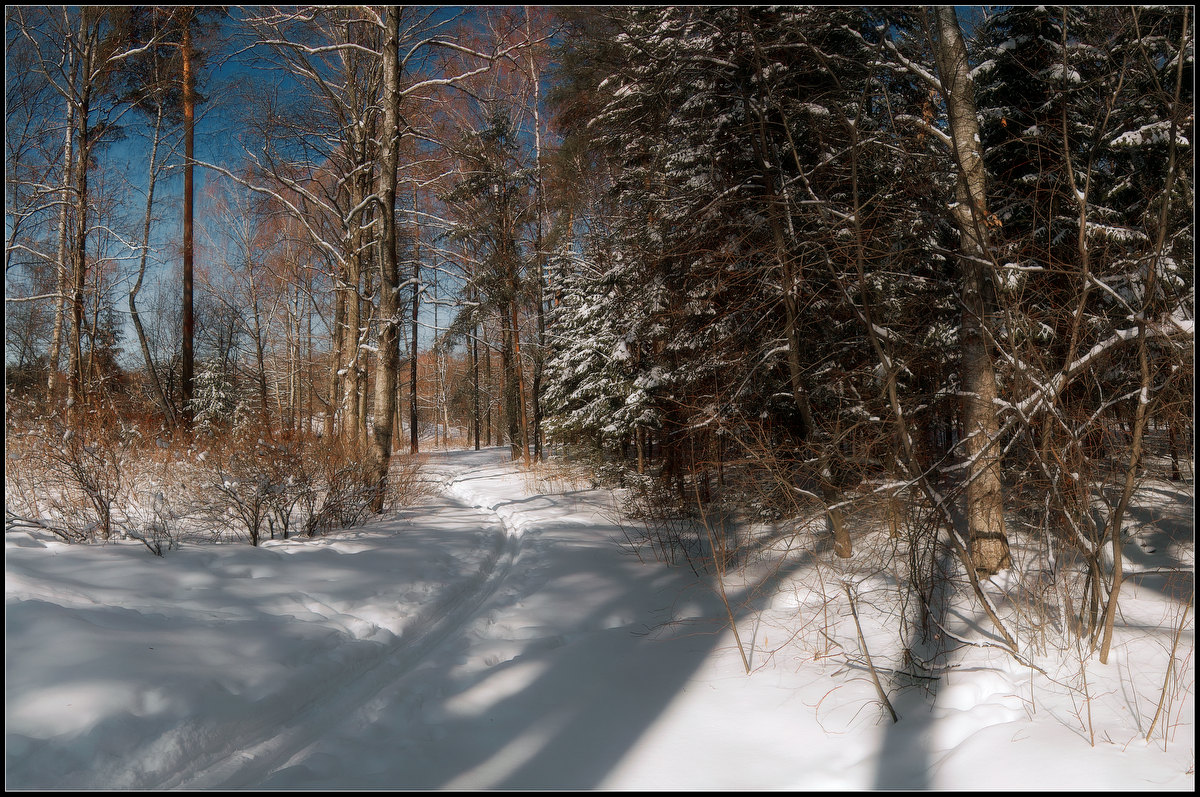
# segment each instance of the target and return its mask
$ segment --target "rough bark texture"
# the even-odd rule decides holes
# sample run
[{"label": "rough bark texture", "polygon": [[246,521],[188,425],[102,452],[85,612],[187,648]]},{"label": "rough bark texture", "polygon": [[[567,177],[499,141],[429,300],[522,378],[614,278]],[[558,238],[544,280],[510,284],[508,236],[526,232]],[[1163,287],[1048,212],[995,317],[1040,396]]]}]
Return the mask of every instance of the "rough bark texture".
[{"label": "rough bark texture", "polygon": [[[351,252],[346,264],[346,285],[344,307],[345,324],[342,334],[343,356],[343,423],[342,434],[344,439],[354,442],[356,446],[361,443],[360,394],[362,390],[362,370],[360,362],[361,308],[360,286],[362,277],[362,266],[363,238],[360,219],[352,218],[350,222],[351,230],[350,236]],[[349,180],[352,207],[358,207],[364,200],[364,192],[360,179]]]},{"label": "rough bark texture", "polygon": [[[420,257],[413,257],[412,284],[410,382],[409,399],[410,453],[419,454],[418,421],[418,400],[417,395],[418,373],[418,319],[420,300]],[[413,205],[416,209],[416,188],[414,184],[413,191]]]},{"label": "rough bark texture", "polygon": [[324,434],[326,438],[332,440],[335,432],[335,416],[340,415],[338,411],[342,386],[341,370],[345,362],[345,292],[342,286],[345,278],[344,270],[340,265],[337,272],[338,284],[335,291],[332,330],[333,341],[332,346],[334,361],[329,378],[329,400],[326,411]]},{"label": "rough bark texture", "polygon": [[485,437],[486,445],[490,447],[493,441],[492,422],[492,408],[495,389],[493,378],[491,362],[491,347],[488,342],[486,325],[482,325],[481,330],[483,337],[483,345],[485,368],[485,379],[487,387],[487,404],[485,417],[486,429]]},{"label": "rough bark texture", "polygon": [[393,422],[395,416],[397,395],[397,376],[399,365],[399,270],[395,216],[400,137],[400,77],[399,44],[400,10],[391,6],[387,12],[383,54],[383,93],[384,115],[378,197],[382,226],[379,293],[380,319],[375,387],[374,418],[370,451],[376,486],[371,507],[377,512],[382,510],[392,446]]},{"label": "rough bark texture", "polygon": [[1003,514],[1003,498],[999,450],[991,444],[999,430],[994,401],[997,396],[996,380],[986,330],[991,280],[987,264],[989,216],[986,203],[986,187],[981,137],[965,45],[953,7],[940,7],[932,12],[936,17],[937,61],[948,115],[949,129],[957,171],[956,203],[951,211],[960,235],[961,282],[963,306],[961,336],[962,411],[965,437],[965,453],[971,463],[965,501],[973,565],[980,575],[992,575],[1011,566]]},{"label": "rough bark texture", "polygon": [[473,425],[474,447],[476,451],[480,450],[480,381],[478,347],[478,324],[473,326],[471,338],[471,356],[473,391]]},{"label": "rough bark texture", "polygon": [[521,356],[518,306],[515,300],[511,305],[512,336],[513,348],[513,365],[515,373],[515,385],[518,398],[520,445],[522,459],[527,467],[530,463],[529,415],[526,400],[526,390]]},{"label": "rough bark texture", "polygon": [[183,264],[182,289],[182,371],[181,394],[183,416],[185,427],[190,431],[193,422],[194,366],[193,270],[194,170],[194,80],[192,72],[192,52],[190,10],[185,15],[182,27],[182,51],[183,97],[185,150],[184,173]]},{"label": "rough bark texture", "polygon": [[521,456],[520,418],[518,412],[517,384],[514,377],[515,367],[513,352],[513,331],[506,320],[502,330],[501,359],[501,373],[503,381],[501,392],[503,397],[503,409],[511,455],[514,460]]},{"label": "rough bark texture", "polygon": [[75,164],[76,224],[72,255],[71,304],[71,332],[67,389],[67,406],[68,422],[73,426],[78,423],[83,399],[82,358],[81,342],[84,313],[84,292],[87,270],[86,247],[87,242],[88,172],[91,150],[91,131],[89,120],[92,91],[92,73],[97,46],[96,28],[90,21],[91,15],[86,9],[82,14],[81,30],[82,48],[79,67],[81,82],[75,120],[78,127],[79,146]]}]

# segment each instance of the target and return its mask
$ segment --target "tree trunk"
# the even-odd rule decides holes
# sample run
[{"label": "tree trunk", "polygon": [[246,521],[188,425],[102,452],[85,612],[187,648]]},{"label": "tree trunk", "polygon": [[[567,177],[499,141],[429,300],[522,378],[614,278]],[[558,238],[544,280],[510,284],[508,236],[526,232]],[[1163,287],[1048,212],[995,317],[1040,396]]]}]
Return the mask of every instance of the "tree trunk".
[{"label": "tree trunk", "polygon": [[492,415],[493,396],[495,395],[491,362],[491,348],[488,342],[486,324],[482,328],[485,364],[485,379],[487,387],[486,396],[486,429],[485,440],[488,447],[493,446]]},{"label": "tree trunk", "polygon": [[[58,237],[58,264],[56,308],[51,346],[49,351],[47,384],[48,396],[52,397],[57,388],[59,363],[67,294],[69,267],[68,262],[69,218],[70,196],[73,162],[74,118],[74,104],[68,99],[64,140],[62,185]],[[67,71],[70,75],[73,62],[68,62]]]},{"label": "tree trunk", "polygon": [[265,344],[256,285],[252,273],[250,279],[251,306],[256,363],[258,369],[257,382],[258,382],[260,422],[270,433],[270,414],[268,388],[266,378]]},{"label": "tree trunk", "polygon": [[[345,311],[346,293],[344,287],[345,271],[341,266],[337,266],[336,276],[339,283],[335,288],[332,327],[331,356],[332,358],[329,381],[329,400],[327,407],[325,422],[325,437],[332,442],[335,431],[335,417],[338,413],[342,388],[342,369],[346,361],[345,352]],[[342,428],[344,428],[344,413],[342,413]]]},{"label": "tree trunk", "polygon": [[[418,253],[414,252],[412,276],[411,338],[410,379],[409,399],[410,453],[419,454],[418,419],[418,390],[417,386],[418,378],[418,320],[420,300],[420,259]],[[414,183],[413,192],[414,212],[416,208],[416,187]]]},{"label": "tree trunk", "polygon": [[157,173],[157,155],[164,112],[161,101],[158,103],[156,115],[152,148],[149,164],[146,208],[143,227],[142,248],[137,278],[134,285],[129,291],[128,302],[130,317],[139,341],[152,391],[162,410],[167,426],[173,426],[174,421],[171,409],[154,365],[148,343],[136,304],[136,298],[142,286],[147,261],[154,195]]},{"label": "tree trunk", "polygon": [[526,466],[530,465],[530,445],[527,404],[523,369],[521,359],[518,307],[517,301],[512,301],[511,306],[513,371],[515,378],[519,409],[519,423],[521,456]]},{"label": "tree trunk", "polygon": [[[87,367],[84,371],[89,394],[96,394],[103,395],[103,387],[96,361],[96,356],[101,298],[101,282],[99,270],[93,270],[92,274],[94,279],[92,290],[92,296],[93,308],[92,319],[88,332],[89,349]],[[97,259],[99,261],[99,250]]]},{"label": "tree trunk", "polygon": [[[435,338],[435,344],[431,352],[432,358],[431,362],[433,382],[431,400],[431,410],[435,450],[439,447],[439,413],[442,396],[442,354],[436,343],[436,338],[439,327],[439,289],[438,269],[433,272],[432,286],[433,326]],[[440,445],[446,446],[445,428],[443,431]]]},{"label": "tree trunk", "polygon": [[185,157],[184,166],[184,189],[182,305],[182,394],[181,398],[185,428],[191,432],[194,416],[192,404],[194,393],[193,241],[194,201],[194,114],[195,106],[191,32],[191,8],[184,11],[182,31],[182,65]]},{"label": "tree trunk", "polygon": [[372,508],[376,513],[382,511],[391,453],[399,361],[399,335],[400,329],[398,244],[395,217],[400,138],[400,67],[399,52],[400,10],[389,6],[386,15],[383,50],[383,93],[384,117],[381,146],[381,169],[379,179],[382,230],[380,258],[379,304],[380,316],[371,453],[374,481]]},{"label": "tree trunk", "polygon": [[443,352],[441,356],[441,398],[443,429],[443,440],[445,445],[449,447],[449,429],[450,425],[448,409],[449,401],[448,381],[449,375],[449,366],[446,354]]},{"label": "tree trunk", "polygon": [[[305,304],[305,356],[304,360],[305,378],[304,382],[308,385],[306,407],[304,433],[306,437],[313,433],[312,422],[314,407],[314,396],[316,392],[316,388],[313,370],[313,354],[314,348],[312,322],[313,308],[311,301]],[[311,276],[307,276],[306,281],[306,295],[311,298],[312,294]]]},{"label": "tree trunk", "polygon": [[989,254],[985,175],[980,132],[966,50],[954,8],[947,6],[935,9],[937,28],[936,58],[948,114],[949,131],[957,170],[956,202],[951,212],[960,235],[963,305],[961,335],[962,404],[966,455],[969,461],[966,509],[972,562],[978,574],[988,576],[1010,567],[1011,563],[1003,513],[1003,496],[999,449],[993,444],[999,428],[994,402],[998,393],[987,330],[991,281],[987,259]]},{"label": "tree trunk", "polygon": [[87,217],[88,201],[88,166],[91,148],[89,119],[91,94],[90,76],[95,47],[94,35],[88,29],[89,13],[85,10],[82,15],[84,50],[80,65],[81,83],[76,118],[79,140],[79,149],[75,165],[76,217],[71,294],[72,318],[67,391],[67,411],[69,425],[78,425],[83,397],[81,340],[84,315],[84,302],[83,295],[86,282],[87,263],[86,248],[88,225]]},{"label": "tree trunk", "polygon": [[292,398],[293,408],[293,429],[302,431],[306,430],[307,425],[303,410],[304,392],[303,365],[303,332],[301,306],[301,292],[297,289],[294,294],[292,309],[294,314],[293,351],[293,359],[291,367],[293,383],[293,394]]},{"label": "tree trunk", "polygon": [[[537,339],[533,361],[532,390],[533,418],[533,439],[534,459],[540,461],[545,457],[542,448],[542,380],[544,365],[546,328],[544,302],[544,287],[545,256],[543,251],[544,225],[546,211],[542,167],[540,108],[540,86],[541,72],[535,59],[533,47],[529,46],[528,51],[532,95],[535,171],[535,193],[537,217],[535,231],[536,303]],[[528,7],[525,7],[526,41],[531,43],[534,37]]]},{"label": "tree trunk", "polygon": [[520,424],[517,407],[518,401],[513,352],[513,331],[508,321],[502,318],[501,365],[504,423],[507,427],[511,456],[515,461],[520,455],[521,441],[520,432]]},{"label": "tree trunk", "polygon": [[[343,437],[357,447],[360,441],[359,396],[362,389],[361,370],[359,365],[361,324],[361,255],[355,251],[349,259],[347,271],[347,288],[345,302],[345,325],[343,333],[343,342],[346,356],[343,378],[343,404],[344,410]],[[361,239],[352,237],[357,251]]]},{"label": "tree trunk", "polygon": [[479,371],[478,342],[477,338],[478,332],[478,323],[472,327],[471,346],[472,380],[473,386],[473,419],[474,447],[476,451],[480,450],[480,394]]}]

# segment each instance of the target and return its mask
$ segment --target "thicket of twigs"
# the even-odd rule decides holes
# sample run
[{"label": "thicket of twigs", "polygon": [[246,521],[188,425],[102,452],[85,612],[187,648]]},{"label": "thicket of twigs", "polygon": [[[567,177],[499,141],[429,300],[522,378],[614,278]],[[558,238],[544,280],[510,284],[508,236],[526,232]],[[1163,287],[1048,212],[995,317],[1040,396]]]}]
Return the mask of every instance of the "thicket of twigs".
[{"label": "thicket of twigs", "polygon": [[[1145,575],[1145,567],[1130,573],[1131,563],[1147,560],[1155,546],[1188,545],[1194,480],[1191,422],[1178,405],[1161,404],[1162,413],[1147,422],[1139,437],[1116,416],[1084,427],[1103,429],[1103,434],[1045,445],[1036,426],[1016,429],[1005,441],[1005,516],[1013,567],[984,580],[964,565],[962,532],[954,512],[966,485],[962,470],[949,465],[907,480],[866,456],[857,472],[844,466],[835,502],[825,500],[814,483],[805,490],[803,460],[789,461],[765,441],[717,461],[698,456],[690,472],[665,474],[659,465],[638,470],[635,458],[590,462],[596,483],[618,489],[623,546],[640,557],[715,575],[722,582],[743,584],[744,603],[731,614],[761,606],[784,580],[779,569],[762,572],[761,564],[768,561],[783,569],[820,569],[825,586],[821,600],[844,604],[842,585],[885,585],[899,613],[893,626],[904,655],[895,667],[918,676],[937,669],[932,663],[963,642],[954,633],[948,607],[969,608],[994,645],[1035,669],[1065,653],[1082,660],[1105,654],[1124,581]],[[1181,548],[1158,558],[1152,574],[1179,589],[1191,566]],[[834,532],[835,514],[852,546],[849,557],[841,554]],[[1113,530],[1122,554],[1114,565]],[[1176,594],[1181,606],[1190,605],[1191,595]],[[869,594],[853,600],[883,600]]]},{"label": "thicket of twigs", "polygon": [[[6,422],[5,479],[6,528],[17,523],[38,526],[71,543],[136,538],[159,556],[182,540],[259,543],[264,540],[316,535],[360,524],[370,518],[376,489],[365,456],[350,442],[299,433],[269,435],[252,429],[233,430],[213,428],[188,440],[112,412],[93,412],[76,428],[68,427],[61,418],[16,412]],[[384,510],[410,503],[420,494],[419,459],[396,454],[392,461],[383,502]]]}]

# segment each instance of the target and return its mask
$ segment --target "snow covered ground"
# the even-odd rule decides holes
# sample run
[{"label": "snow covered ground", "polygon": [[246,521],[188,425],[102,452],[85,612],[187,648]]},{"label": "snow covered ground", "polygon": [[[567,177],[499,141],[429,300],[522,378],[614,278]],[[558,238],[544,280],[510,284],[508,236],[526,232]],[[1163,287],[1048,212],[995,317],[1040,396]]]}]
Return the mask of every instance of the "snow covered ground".
[{"label": "snow covered ground", "polygon": [[[638,559],[622,548],[609,493],[578,489],[545,492],[493,450],[434,454],[426,471],[440,493],[388,520],[321,538],[268,542],[261,546],[188,544],[157,559],[139,542],[69,546],[25,529],[6,532],[5,773],[7,788],[488,788],[543,787],[630,789],[1113,788],[1194,789],[1194,619],[1189,612],[1175,656],[1181,673],[1150,743],[1144,740],[1158,703],[1175,633],[1192,588],[1159,576],[1134,577],[1122,595],[1123,624],[1109,665],[1066,657],[1043,677],[994,648],[961,647],[936,687],[882,673],[900,722],[893,724],[874,690],[834,562],[818,567],[819,545],[765,579],[773,588],[755,595],[730,586],[750,676],[710,579]],[[867,647],[877,666],[892,660],[897,638],[882,575],[851,578]],[[965,617],[962,636],[985,638]]]}]

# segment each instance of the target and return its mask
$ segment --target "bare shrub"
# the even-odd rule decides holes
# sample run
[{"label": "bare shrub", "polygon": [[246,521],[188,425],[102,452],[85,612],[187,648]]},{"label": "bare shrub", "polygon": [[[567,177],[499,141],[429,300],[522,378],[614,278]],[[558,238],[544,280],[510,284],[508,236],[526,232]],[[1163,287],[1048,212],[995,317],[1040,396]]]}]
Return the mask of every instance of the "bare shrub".
[{"label": "bare shrub", "polygon": [[312,536],[318,533],[327,533],[334,529],[359,525],[370,516],[372,475],[366,458],[358,456],[352,445],[340,440],[332,440],[317,446],[309,453],[317,485],[317,495],[302,525],[306,534]]},{"label": "bare shrub", "polygon": [[[224,512],[233,518],[254,546],[265,537],[286,539],[294,532],[309,536],[360,525],[373,516],[372,503],[377,488],[369,463],[350,442],[297,435],[271,441],[230,438],[215,443],[203,462],[215,501],[210,516]],[[393,455],[382,503],[384,512],[411,503],[421,494],[420,459]]]},{"label": "bare shrub", "polygon": [[627,546],[641,558],[641,549],[648,548],[653,559],[669,566],[687,565],[697,574],[705,570],[704,559],[703,526],[696,522],[689,507],[680,506],[672,489],[659,479],[628,474],[627,479],[627,490],[622,508],[623,514],[638,523],[632,526],[624,526]]},{"label": "bare shrub", "polygon": [[38,436],[32,423],[20,422],[10,413],[6,418],[5,461],[4,479],[6,517],[32,525],[40,525],[45,503],[43,496],[44,481],[40,476],[41,470],[36,459],[39,446]]},{"label": "bare shrub", "polygon": [[25,511],[37,518],[46,517],[46,527],[65,540],[73,542],[112,538],[115,524],[122,521],[119,503],[131,448],[119,423],[94,413],[77,429],[66,428],[60,419],[46,419],[36,422],[13,440],[15,451],[6,453],[6,504],[8,484],[15,487],[15,496]]},{"label": "bare shrub", "polygon": [[152,497],[149,517],[141,525],[131,525],[126,534],[131,538],[141,541],[151,553],[160,557],[170,550],[178,547],[174,532],[177,516],[171,509],[169,504],[162,491],[156,491]]},{"label": "bare shrub", "polygon": [[587,489],[594,485],[594,476],[587,468],[579,464],[556,458],[546,460],[534,461],[529,468],[524,470],[526,485],[531,492],[548,493],[562,493]]},{"label": "bare shrub", "polygon": [[421,476],[421,470],[425,459],[420,456],[402,455],[392,454],[384,503],[384,510],[391,510],[410,505],[420,498],[428,494],[429,486]]},{"label": "bare shrub", "polygon": [[[365,460],[351,444],[312,436],[286,435],[270,440],[243,434],[208,434],[185,446],[166,432],[115,415],[92,412],[80,427],[69,430],[59,419],[31,416],[6,420],[5,475],[6,515],[12,523],[44,528],[70,543],[116,538],[138,540],[159,557],[189,536],[218,541],[232,535],[257,545],[265,539],[286,539],[298,533],[310,536],[364,523],[370,516],[375,487]],[[387,510],[412,503],[422,492],[419,458],[394,456],[382,506]]]},{"label": "bare shrub", "polygon": [[234,438],[217,439],[199,458],[203,475],[203,500],[209,511],[210,519],[219,530],[222,522],[227,520],[236,523],[252,545],[257,546],[260,542],[270,509],[269,496],[272,485],[267,471],[270,467],[269,463],[253,445],[243,446]]}]

